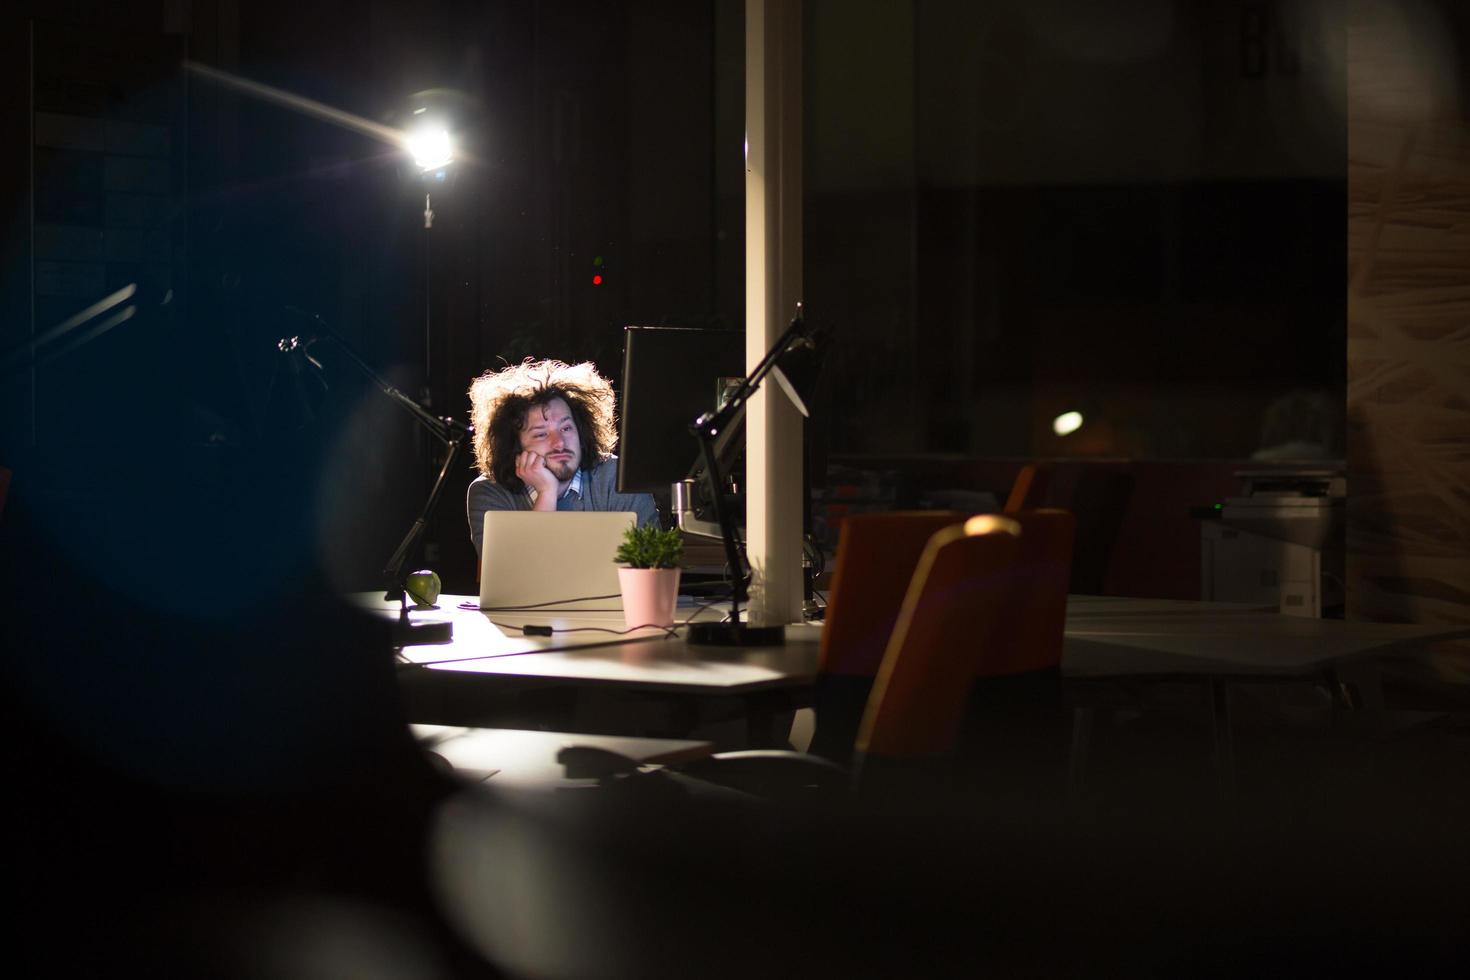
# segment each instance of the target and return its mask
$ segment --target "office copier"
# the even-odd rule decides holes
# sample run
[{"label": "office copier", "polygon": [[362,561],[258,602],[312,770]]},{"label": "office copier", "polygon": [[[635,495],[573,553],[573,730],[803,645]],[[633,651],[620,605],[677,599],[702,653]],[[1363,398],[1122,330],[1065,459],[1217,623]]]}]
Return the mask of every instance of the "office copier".
[{"label": "office copier", "polygon": [[1321,618],[1341,616],[1344,602],[1346,474],[1341,468],[1245,470],[1235,474],[1241,481],[1240,496],[1229,497],[1200,513],[1201,523],[1201,597],[1207,600],[1257,603],[1275,605],[1284,614]]}]

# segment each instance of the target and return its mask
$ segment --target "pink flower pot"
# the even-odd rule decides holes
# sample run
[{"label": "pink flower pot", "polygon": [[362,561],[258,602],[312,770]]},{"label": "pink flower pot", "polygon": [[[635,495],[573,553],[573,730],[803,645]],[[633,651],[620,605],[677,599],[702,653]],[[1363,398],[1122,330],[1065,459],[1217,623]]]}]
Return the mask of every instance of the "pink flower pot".
[{"label": "pink flower pot", "polygon": [[618,568],[625,621],[628,627],[653,626],[669,627],[673,626],[681,568],[640,569]]}]

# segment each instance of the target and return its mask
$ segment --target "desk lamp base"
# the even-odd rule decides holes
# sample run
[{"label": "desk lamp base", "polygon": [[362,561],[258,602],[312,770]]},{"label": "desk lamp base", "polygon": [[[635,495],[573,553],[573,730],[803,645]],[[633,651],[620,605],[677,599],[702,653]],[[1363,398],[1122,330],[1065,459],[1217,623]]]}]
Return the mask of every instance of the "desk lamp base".
[{"label": "desk lamp base", "polygon": [[452,624],[446,621],[410,622],[404,618],[393,622],[391,629],[392,645],[398,647],[417,645],[444,644],[452,641]]}]

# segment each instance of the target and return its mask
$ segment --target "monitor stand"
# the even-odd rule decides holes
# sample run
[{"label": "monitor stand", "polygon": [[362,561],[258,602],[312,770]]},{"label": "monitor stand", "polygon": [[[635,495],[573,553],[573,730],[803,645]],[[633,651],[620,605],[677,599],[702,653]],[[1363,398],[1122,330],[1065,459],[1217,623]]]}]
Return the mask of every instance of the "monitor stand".
[{"label": "monitor stand", "polygon": [[[699,518],[695,509],[696,482],[690,478],[672,484],[671,492],[672,502],[671,508],[675,516],[678,527],[686,533],[709,538],[716,541],[724,540],[719,522]],[[744,526],[738,526],[733,529],[737,541],[743,543],[745,532]]]}]

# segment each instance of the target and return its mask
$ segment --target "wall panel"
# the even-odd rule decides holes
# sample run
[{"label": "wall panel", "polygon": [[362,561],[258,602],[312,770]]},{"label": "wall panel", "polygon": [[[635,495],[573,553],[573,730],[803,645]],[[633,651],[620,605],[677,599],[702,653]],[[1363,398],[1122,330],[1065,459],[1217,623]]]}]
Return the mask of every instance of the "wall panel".
[{"label": "wall panel", "polygon": [[1422,622],[1470,622],[1470,125],[1460,79],[1467,37],[1449,5],[1361,3],[1351,5],[1348,38],[1349,147],[1348,454],[1350,470],[1347,578],[1348,613],[1351,618]]}]

